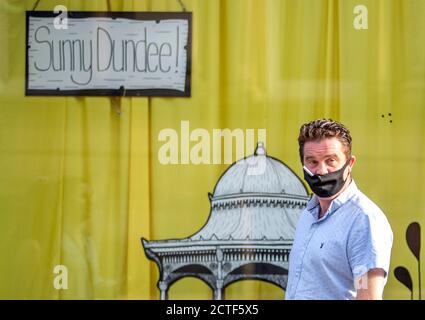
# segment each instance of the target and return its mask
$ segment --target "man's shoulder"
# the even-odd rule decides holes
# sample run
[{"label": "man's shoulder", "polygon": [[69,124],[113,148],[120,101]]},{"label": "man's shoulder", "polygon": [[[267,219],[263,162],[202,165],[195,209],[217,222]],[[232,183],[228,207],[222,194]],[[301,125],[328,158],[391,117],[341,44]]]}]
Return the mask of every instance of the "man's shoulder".
[{"label": "man's shoulder", "polygon": [[380,225],[382,228],[385,224],[391,231],[391,228],[389,222],[385,214],[381,208],[373,201],[362,192],[359,190],[357,190],[356,194],[350,199],[351,205],[355,207],[355,216],[356,214],[355,220],[359,221],[363,221],[365,223],[373,225]]},{"label": "man's shoulder", "polygon": [[360,190],[358,188],[356,192],[354,195],[350,200],[350,205],[357,209],[358,214],[368,215],[373,216],[381,216],[385,217],[385,215],[382,209],[373,201]]}]

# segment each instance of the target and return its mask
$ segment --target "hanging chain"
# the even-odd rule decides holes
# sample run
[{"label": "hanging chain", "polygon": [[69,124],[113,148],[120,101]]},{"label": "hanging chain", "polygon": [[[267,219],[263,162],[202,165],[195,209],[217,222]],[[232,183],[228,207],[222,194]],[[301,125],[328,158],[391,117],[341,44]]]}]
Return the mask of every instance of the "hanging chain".
[{"label": "hanging chain", "polygon": [[182,11],[184,11],[185,13],[186,9],[186,8],[182,0],[177,0],[180,5],[182,9]]},{"label": "hanging chain", "polygon": [[35,10],[37,7],[40,1],[41,0],[37,0],[33,7],[32,11],[36,11]]}]

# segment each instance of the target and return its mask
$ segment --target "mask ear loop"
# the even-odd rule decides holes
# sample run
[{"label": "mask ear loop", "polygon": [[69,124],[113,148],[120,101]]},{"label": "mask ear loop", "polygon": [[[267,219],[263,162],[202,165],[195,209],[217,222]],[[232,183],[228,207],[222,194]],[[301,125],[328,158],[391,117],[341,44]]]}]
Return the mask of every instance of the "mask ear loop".
[{"label": "mask ear loop", "polygon": [[351,155],[350,157],[347,161],[347,166],[349,166],[350,167],[349,170],[349,174],[351,174],[351,170],[350,162],[352,158]]},{"label": "mask ear loop", "polygon": [[344,181],[345,183],[347,179],[350,179],[350,183],[352,179],[351,172],[351,167],[349,165],[352,158],[351,155],[350,157],[347,161],[345,165],[346,168],[348,166],[349,168],[347,177]]},{"label": "mask ear loop", "polygon": [[313,177],[315,175],[305,166],[303,166],[303,168],[305,171],[306,172],[311,176]]}]

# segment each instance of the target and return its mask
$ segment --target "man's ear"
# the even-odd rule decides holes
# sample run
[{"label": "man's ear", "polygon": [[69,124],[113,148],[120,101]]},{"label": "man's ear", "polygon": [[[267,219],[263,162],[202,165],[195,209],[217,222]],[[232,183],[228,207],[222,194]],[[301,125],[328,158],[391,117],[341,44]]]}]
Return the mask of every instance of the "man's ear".
[{"label": "man's ear", "polygon": [[350,173],[353,167],[356,162],[356,157],[355,155],[351,155],[350,162],[349,160]]}]

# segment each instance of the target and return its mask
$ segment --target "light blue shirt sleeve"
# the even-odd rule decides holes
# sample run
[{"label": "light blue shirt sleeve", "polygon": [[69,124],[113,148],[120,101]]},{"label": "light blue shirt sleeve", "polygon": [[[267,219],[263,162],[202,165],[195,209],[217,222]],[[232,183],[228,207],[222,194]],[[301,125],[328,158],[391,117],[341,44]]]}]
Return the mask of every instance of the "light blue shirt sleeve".
[{"label": "light blue shirt sleeve", "polygon": [[366,273],[371,269],[380,268],[385,271],[385,278],[387,279],[389,268],[393,238],[393,234],[390,226],[384,214],[378,209],[367,213],[361,210],[359,211],[350,231],[347,242],[347,253],[349,262],[354,278],[358,278]]}]

